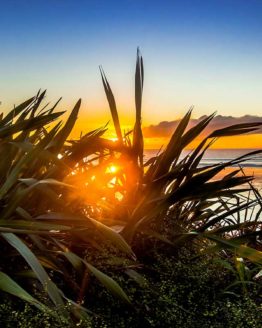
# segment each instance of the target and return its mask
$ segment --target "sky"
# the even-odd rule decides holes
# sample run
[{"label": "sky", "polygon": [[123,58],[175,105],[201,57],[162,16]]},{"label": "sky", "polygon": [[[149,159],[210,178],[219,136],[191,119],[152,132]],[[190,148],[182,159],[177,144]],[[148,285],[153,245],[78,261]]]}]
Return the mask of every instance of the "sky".
[{"label": "sky", "polygon": [[[62,96],[61,109],[71,109],[78,98],[82,98],[83,103],[77,127],[78,131],[104,125],[111,118],[100,77],[98,66],[102,65],[115,95],[121,121],[124,127],[132,127],[134,118],[134,77],[136,48],[139,46],[143,56],[145,67],[145,79],[143,105],[143,126],[156,125],[162,121],[172,121],[181,118],[192,104],[195,118],[217,111],[218,115],[239,117],[246,115],[262,116],[262,0],[234,0],[134,1],[44,0],[0,0],[0,39],[1,43],[0,60],[0,110],[7,112],[12,106],[32,96],[40,88],[48,90],[47,100],[53,102]],[[262,145],[262,137],[258,134],[256,143],[250,142],[250,147]]]}]

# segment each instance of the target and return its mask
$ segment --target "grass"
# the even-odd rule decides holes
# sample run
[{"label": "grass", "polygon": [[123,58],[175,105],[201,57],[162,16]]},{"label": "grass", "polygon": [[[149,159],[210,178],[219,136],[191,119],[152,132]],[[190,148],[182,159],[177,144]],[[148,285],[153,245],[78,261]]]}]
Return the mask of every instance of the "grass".
[{"label": "grass", "polygon": [[[42,105],[45,95],[45,91],[36,95],[10,111],[0,122],[0,152],[5,160],[0,163],[0,234],[1,253],[0,289],[5,300],[2,309],[14,307],[14,312],[29,318],[31,311],[42,311],[50,324],[74,326],[80,322],[93,326],[117,326],[109,316],[123,325],[137,327],[142,317],[146,325],[158,327],[160,320],[168,326],[176,322],[187,322],[189,327],[204,326],[205,319],[215,327],[219,327],[220,315],[233,326],[235,321],[244,322],[236,307],[230,305],[230,310],[220,309],[221,304],[233,304],[236,300],[241,308],[252,308],[252,322],[259,321],[256,313],[261,302],[257,292],[262,261],[261,242],[261,221],[262,199],[258,190],[253,187],[252,178],[243,174],[241,163],[259,154],[262,150],[258,150],[222,164],[201,166],[200,162],[208,148],[220,137],[228,137],[254,131],[260,127],[262,123],[239,124],[214,131],[202,140],[196,148],[182,160],[180,155],[187,145],[201,134],[213,118],[214,114],[206,117],[194,127],[188,128],[192,110],[188,111],[172,135],[166,148],[145,164],[143,160],[143,137],[141,125],[141,114],[144,77],[143,60],[138,50],[135,77],[136,118],[133,131],[128,133],[122,131],[115,99],[104,71],[100,69],[105,90],[118,140],[114,142],[103,137],[107,127],[88,132],[76,140],[69,139],[82,106],[79,99],[64,125],[61,119],[63,112],[56,112],[57,103],[51,107]],[[232,165],[241,166],[220,179],[216,176]],[[30,307],[24,310],[16,306],[15,298],[20,299],[16,304],[30,303]],[[219,280],[214,286],[211,280],[213,274]],[[197,299],[207,300],[201,309]],[[205,267],[210,274],[206,280]],[[152,306],[151,301],[156,300],[156,307]],[[198,277],[191,281],[192,274]],[[209,302],[214,302],[210,309]],[[184,248],[187,252],[183,258]]]}]

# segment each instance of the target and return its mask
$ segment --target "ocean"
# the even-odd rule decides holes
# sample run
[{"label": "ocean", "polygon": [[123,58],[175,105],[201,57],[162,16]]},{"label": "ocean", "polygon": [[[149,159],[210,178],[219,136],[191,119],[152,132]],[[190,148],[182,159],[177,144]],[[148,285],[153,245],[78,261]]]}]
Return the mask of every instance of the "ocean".
[{"label": "ocean", "polygon": [[[206,151],[206,152],[200,164],[201,165],[208,165],[218,163],[222,163],[234,159],[250,152],[254,151],[256,149],[210,149]],[[259,155],[254,156],[249,160],[242,163],[241,165],[246,175],[254,176],[253,184],[258,190],[262,191],[262,154],[257,154]],[[145,161],[151,157],[156,155],[159,150],[153,149],[146,149],[145,152]],[[220,173],[223,175],[234,169],[234,167],[230,167]],[[181,159],[192,151],[186,150],[181,154]]]}]

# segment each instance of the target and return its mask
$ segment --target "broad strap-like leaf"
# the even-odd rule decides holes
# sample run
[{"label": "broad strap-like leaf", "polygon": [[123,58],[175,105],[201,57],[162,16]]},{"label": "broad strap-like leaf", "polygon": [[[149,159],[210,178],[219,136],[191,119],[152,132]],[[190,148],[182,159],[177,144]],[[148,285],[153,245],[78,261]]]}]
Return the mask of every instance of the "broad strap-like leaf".
[{"label": "broad strap-like leaf", "polygon": [[85,265],[89,272],[93,274],[101,283],[111,293],[119,299],[125,302],[126,303],[131,304],[129,297],[127,295],[117,282],[113,279],[101,271],[96,268],[92,265],[84,260],[74,253],[70,252],[61,252],[69,261],[75,268],[79,266],[81,261],[84,265]]},{"label": "broad strap-like leaf", "polygon": [[7,126],[0,128],[0,138],[5,138],[21,131],[23,131],[27,130],[32,131],[55,120],[65,112],[57,112],[59,113],[54,113],[49,115],[30,118],[22,121],[16,122],[15,124]]},{"label": "broad strap-like leaf", "polygon": [[[40,218],[51,218],[55,220],[66,220],[72,223],[77,222],[77,224],[81,229],[73,231],[75,235],[81,234],[84,239],[85,233],[85,229],[89,224],[89,229],[94,235],[97,231],[100,233],[110,242],[118,248],[118,249],[132,257],[134,259],[136,259],[135,255],[131,248],[122,236],[118,233],[112,229],[101,222],[91,218],[78,216],[79,215],[74,215],[58,213],[52,213],[40,216]],[[91,238],[87,236],[88,239]]]},{"label": "broad strap-like leaf", "polygon": [[219,237],[215,235],[204,233],[203,236],[215,242],[222,248],[224,248],[235,251],[240,257],[247,258],[252,262],[262,264],[262,252],[255,249],[247,246],[245,245],[239,245],[239,243],[229,239],[224,239]]},{"label": "broad strap-like leaf", "polygon": [[1,128],[5,125],[11,121],[24,110],[34,101],[35,97],[32,97],[21,104],[17,106],[12,110],[1,120],[0,125]]},{"label": "broad strap-like leaf", "polygon": [[69,136],[74,126],[78,116],[79,111],[81,104],[81,100],[80,98],[74,107],[67,121],[64,126],[58,133],[51,142],[48,146],[48,148],[52,148],[52,151],[55,152],[59,152],[62,147]]},{"label": "broad strap-like leaf", "polygon": [[129,297],[127,295],[119,285],[117,282],[107,275],[90,264],[85,261],[84,262],[89,270],[105,287],[114,295],[118,298],[125,302],[129,304],[131,304]]},{"label": "broad strap-like leaf", "polygon": [[122,144],[123,138],[122,140],[122,135],[121,128],[119,120],[118,113],[114,96],[110,86],[104,72],[102,67],[101,66],[99,67],[101,75],[104,88],[106,94],[110,109],[114,125],[116,132],[117,137],[120,144]]},{"label": "broad strap-like leaf", "polygon": [[14,220],[6,220],[0,219],[0,232],[2,227],[4,227],[16,229],[19,231],[19,229],[22,229],[30,231],[30,230],[45,231],[49,232],[50,230],[57,231],[67,231],[71,229],[69,226],[62,225],[58,224],[54,224],[47,222],[40,222],[39,220],[35,221]]},{"label": "broad strap-like leaf", "polygon": [[142,120],[141,116],[142,106],[142,97],[143,91],[144,75],[143,60],[138,47],[137,52],[136,68],[135,77],[135,95],[136,115],[136,119],[133,134],[133,148],[135,153],[138,157],[140,164],[141,170],[143,167],[143,146],[144,148],[143,135],[141,126]]},{"label": "broad strap-like leaf", "polygon": [[50,298],[56,306],[60,306],[61,307],[65,305],[60,294],[59,290],[55,284],[51,280],[47,273],[35,255],[24,242],[13,233],[1,233],[2,237],[13,247],[17,250],[17,251],[26,261],[35,273],[40,282],[42,283],[44,290],[46,290]]},{"label": "broad strap-like leaf", "polygon": [[3,272],[0,271],[0,289],[5,292],[15,296],[23,300],[24,301],[28,302],[39,309],[40,310],[44,312],[46,312],[52,315],[52,310],[42,303],[35,298],[31,295],[13,280],[13,279]]},{"label": "broad strap-like leaf", "polygon": [[21,173],[21,172],[25,165],[29,164],[28,163],[36,158],[38,158],[38,154],[43,150],[54,136],[59,128],[60,124],[57,124],[51,131],[30,151],[21,158],[12,169],[8,176],[7,176],[6,180],[0,189],[0,199],[4,196],[7,191],[16,183],[18,178]]},{"label": "broad strap-like leaf", "polygon": [[253,123],[245,123],[232,125],[221,129],[216,130],[209,135],[209,138],[213,138],[229,136],[244,134],[250,132],[254,131],[258,129],[262,126],[262,122],[255,122]]},{"label": "broad strap-like leaf", "polygon": [[133,259],[136,259],[136,257],[131,248],[121,235],[109,227],[98,221],[94,219],[90,218],[89,219],[97,230],[101,232],[104,236],[114,244],[121,250],[127,254],[132,256]]}]

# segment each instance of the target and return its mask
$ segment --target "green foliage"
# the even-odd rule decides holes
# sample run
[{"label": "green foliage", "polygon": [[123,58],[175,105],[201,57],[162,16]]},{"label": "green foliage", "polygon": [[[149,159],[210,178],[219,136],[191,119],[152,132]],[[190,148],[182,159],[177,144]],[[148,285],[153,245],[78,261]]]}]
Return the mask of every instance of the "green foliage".
[{"label": "green foliage", "polygon": [[[236,166],[262,152],[258,150],[222,164],[201,166],[200,162],[205,152],[217,138],[255,131],[262,123],[239,124],[215,131],[202,140],[189,155],[181,159],[182,152],[207,126],[215,115],[208,116],[192,128],[188,127],[192,110],[186,114],[174,132],[166,149],[147,162],[143,163],[143,138],[141,124],[144,71],[142,57],[138,50],[135,77],[135,92],[136,118],[133,131],[123,132],[121,128],[115,99],[105,74],[101,68],[102,79],[118,139],[116,143],[103,137],[107,127],[99,128],[82,135],[76,140],[68,139],[79,114],[81,99],[77,102],[63,126],[60,119],[63,112],[55,112],[58,103],[49,108],[43,105],[45,91],[17,106],[0,120],[0,153],[4,159],[0,164],[0,223],[1,269],[0,290],[30,303],[35,308],[14,309],[14,314],[23,328],[24,317],[28,319],[27,327],[36,323],[35,318],[28,320],[29,312],[41,310],[47,313],[35,315],[48,325],[74,325],[80,321],[100,327],[137,326],[142,323],[158,327],[162,321],[167,326],[187,322],[189,328],[200,321],[204,325],[206,320],[216,327],[221,317],[225,320],[234,313],[238,322],[245,322],[247,326],[257,319],[248,315],[242,318],[238,310],[246,305],[248,309],[258,308],[253,298],[239,299],[233,305],[227,289],[241,287],[239,295],[249,296],[249,282],[254,278],[245,271],[246,265],[261,265],[261,218],[262,204],[260,192],[251,185],[252,177],[245,176],[240,168],[217,180],[217,175],[230,166]],[[214,253],[226,255],[230,260],[237,255],[247,259],[244,265],[237,263],[236,270],[240,285],[229,279],[227,286],[221,279],[221,268],[215,273],[212,264],[199,260],[199,255],[207,256]],[[195,265],[190,262],[181,262],[175,255],[181,253],[181,248],[190,244],[197,251],[186,255],[201,261]],[[221,304],[219,298],[222,291],[227,291]],[[3,303],[3,314],[9,303]],[[114,296],[118,300],[113,308]],[[217,277],[217,285],[211,278]],[[112,315],[112,320],[108,322],[107,317]],[[254,214],[248,215],[249,208]]]},{"label": "green foliage", "polygon": [[0,317],[1,327],[6,328],[43,328],[60,328],[62,327],[67,328],[71,328],[76,326],[82,328],[91,328],[92,326],[90,320],[84,320],[77,322],[72,326],[72,322],[62,317],[50,315],[51,312],[39,311],[33,307],[26,303],[18,302],[19,301],[14,302],[14,300],[5,298],[3,303],[1,301],[0,308]]},{"label": "green foliage", "polygon": [[107,268],[112,272],[114,278],[129,291],[130,297],[135,307],[131,309],[126,308],[121,302],[114,302],[111,295],[96,286],[90,289],[87,298],[88,307],[96,312],[96,316],[92,317],[92,323],[94,327],[171,327],[175,326],[183,328],[192,327],[259,327],[262,318],[260,305],[261,285],[250,286],[248,295],[243,296],[240,284],[233,287],[234,293],[226,293],[222,292],[234,281],[235,276],[215,262],[216,257],[210,256],[204,256],[196,260],[191,259],[197,250],[190,248],[181,248],[178,254],[172,256],[167,249],[154,251],[151,256],[143,259],[144,265],[136,270],[139,274],[139,282],[133,274],[129,275],[127,271],[120,273],[114,270],[112,266]]},{"label": "green foliage", "polygon": [[[39,308],[44,310],[49,309],[36,300],[34,296],[27,293],[32,291],[32,277],[39,280],[42,284],[42,289],[50,298],[57,310],[61,309],[63,317],[69,319],[70,315],[65,307],[69,294],[74,300],[78,299],[81,288],[82,279],[81,274],[76,276],[71,267],[67,257],[62,255],[70,250],[68,245],[74,245],[74,241],[82,238],[82,244],[78,251],[79,258],[86,263],[90,270],[106,288],[113,290],[115,295],[128,298],[126,294],[114,280],[90,264],[84,261],[84,252],[88,249],[100,248],[102,244],[112,245],[132,258],[136,258],[130,247],[120,235],[113,230],[89,215],[91,211],[89,203],[82,208],[78,206],[78,212],[76,216],[75,212],[74,199],[70,199],[70,194],[77,188],[65,182],[66,178],[71,175],[75,167],[83,158],[76,160],[76,155],[83,147],[73,144],[69,147],[66,141],[75,123],[80,106],[79,100],[64,126],[60,130],[61,122],[50,129],[46,125],[59,117],[62,113],[53,113],[55,107],[44,111],[40,107],[45,93],[40,94],[18,106],[0,122],[0,153],[5,154],[6,161],[0,164],[0,194],[1,202],[0,206],[1,218],[0,226],[2,254],[1,259],[1,273],[5,282],[0,286],[3,290],[30,302]],[[77,318],[86,318],[87,314],[86,310],[71,300],[70,312]],[[86,142],[91,138],[94,143],[100,139],[99,130],[82,138]],[[29,275],[22,273],[30,268],[32,271]],[[49,300],[45,305],[53,309]],[[85,151],[89,151],[84,144]],[[67,293],[70,285],[71,291]]]}]

